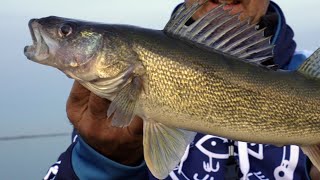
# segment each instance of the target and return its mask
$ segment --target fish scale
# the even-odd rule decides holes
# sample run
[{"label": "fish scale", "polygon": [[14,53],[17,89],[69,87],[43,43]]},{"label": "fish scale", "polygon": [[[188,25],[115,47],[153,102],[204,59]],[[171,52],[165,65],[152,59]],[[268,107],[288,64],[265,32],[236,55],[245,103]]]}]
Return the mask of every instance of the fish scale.
[{"label": "fish scale", "polygon": [[[248,83],[240,79],[236,82],[228,82],[228,76],[238,76],[234,73],[225,73],[223,78],[213,73],[208,73],[215,71],[206,67],[189,68],[193,61],[196,63],[203,60],[190,58],[190,62],[188,63],[189,58],[179,58],[189,56],[183,56],[176,53],[176,57],[166,57],[158,58],[158,62],[151,60],[155,56],[163,56],[161,52],[154,53],[149,49],[144,48],[136,51],[142,54],[140,58],[148,72],[157,72],[151,74],[148,78],[148,90],[147,94],[151,94],[147,101],[160,101],[155,103],[154,107],[157,107],[156,103],[167,106],[176,112],[193,114],[199,118],[199,122],[202,122],[203,117],[212,114],[209,120],[211,120],[209,130],[211,127],[228,126],[229,131],[238,129],[242,133],[246,133],[249,138],[253,141],[263,143],[288,143],[287,140],[277,139],[273,139],[271,134],[279,135],[279,131],[285,135],[290,135],[292,139],[291,141],[297,143],[297,139],[303,135],[301,133],[310,133],[309,140],[303,139],[299,143],[314,143],[314,133],[319,134],[319,126],[308,126],[306,119],[319,119],[312,124],[318,125],[320,117],[315,112],[320,110],[317,101],[313,100],[313,97],[297,96],[297,94],[305,94],[304,92],[310,91],[309,87],[303,85],[300,89],[295,89],[290,92],[296,94],[287,95],[281,93],[287,91],[288,87],[284,82],[290,77],[286,73],[282,80],[279,74],[277,79],[270,82],[267,78],[267,74],[260,77],[254,73],[247,77],[247,81],[262,84],[264,79],[273,84],[272,89],[252,88],[239,85]],[[260,132],[267,131],[268,136],[258,140],[252,137],[252,132]],[[193,127],[197,132],[212,133],[210,130],[204,132],[201,128]],[[188,78],[184,79],[181,72],[188,72]],[[313,113],[307,114],[312,105]],[[162,67],[166,67],[166,73],[162,73]],[[275,73],[266,69],[265,73]],[[175,126],[181,127],[181,124],[174,123]],[[153,51],[160,51],[158,47]],[[176,59],[182,59],[180,62]],[[308,102],[310,106],[304,103]],[[296,127],[300,127],[298,131]],[[269,95],[274,94],[274,96]],[[313,129],[308,128],[313,127]]]}]

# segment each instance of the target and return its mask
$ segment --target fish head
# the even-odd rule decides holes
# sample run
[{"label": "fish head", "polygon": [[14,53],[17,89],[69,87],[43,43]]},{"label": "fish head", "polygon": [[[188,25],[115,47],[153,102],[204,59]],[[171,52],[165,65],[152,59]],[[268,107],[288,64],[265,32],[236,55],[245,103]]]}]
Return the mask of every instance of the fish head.
[{"label": "fish head", "polygon": [[81,69],[98,56],[99,50],[102,46],[103,42],[103,36],[102,32],[96,29],[89,23],[82,21],[52,16],[39,19],[31,19],[29,22],[29,26],[33,42],[33,44],[25,47],[24,52],[27,58],[38,63],[55,67],[63,71],[73,71],[73,69]]}]

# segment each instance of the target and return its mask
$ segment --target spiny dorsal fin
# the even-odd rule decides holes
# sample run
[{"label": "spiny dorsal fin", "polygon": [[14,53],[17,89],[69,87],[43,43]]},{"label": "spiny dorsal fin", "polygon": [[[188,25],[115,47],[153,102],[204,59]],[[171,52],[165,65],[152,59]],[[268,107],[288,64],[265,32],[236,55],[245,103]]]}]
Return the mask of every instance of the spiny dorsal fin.
[{"label": "spiny dorsal fin", "polygon": [[185,25],[188,20],[192,17],[195,12],[205,4],[198,1],[188,8],[183,3],[172,16],[170,20],[164,29],[164,31],[167,35],[192,42],[203,46],[212,49],[237,57],[240,59],[245,59],[252,63],[259,64],[273,57],[273,45],[270,44],[270,37],[264,37],[264,29],[260,30],[256,30],[256,25],[251,25],[250,20],[242,21],[239,20],[240,12],[239,14],[231,15],[229,10],[224,10],[224,5],[220,5],[208,12],[189,26]]},{"label": "spiny dorsal fin", "polygon": [[320,48],[319,48],[306,60],[304,62],[298,69],[298,71],[306,76],[313,78],[315,78],[319,79],[320,77]]}]

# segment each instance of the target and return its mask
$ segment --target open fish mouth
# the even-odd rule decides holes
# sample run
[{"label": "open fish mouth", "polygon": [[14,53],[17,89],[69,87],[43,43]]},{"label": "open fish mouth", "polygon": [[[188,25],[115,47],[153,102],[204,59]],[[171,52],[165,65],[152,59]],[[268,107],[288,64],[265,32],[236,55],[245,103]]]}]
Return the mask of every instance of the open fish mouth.
[{"label": "open fish mouth", "polygon": [[28,26],[29,24],[30,33],[32,38],[33,44],[25,47],[24,49],[24,53],[27,58],[34,61],[41,61],[47,59],[49,56],[49,48],[45,41],[41,32],[41,26],[37,21],[37,19],[30,19]]}]

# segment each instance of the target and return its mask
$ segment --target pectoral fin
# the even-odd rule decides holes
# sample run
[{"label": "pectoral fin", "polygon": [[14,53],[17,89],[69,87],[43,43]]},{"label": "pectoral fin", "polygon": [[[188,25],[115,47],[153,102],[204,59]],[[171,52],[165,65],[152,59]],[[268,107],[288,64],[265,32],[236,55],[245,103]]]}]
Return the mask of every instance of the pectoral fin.
[{"label": "pectoral fin", "polygon": [[185,152],[187,147],[193,140],[196,134],[195,132],[172,128],[166,126],[160,123],[144,121],[144,136],[143,140],[144,148],[144,154],[145,160],[149,169],[154,176],[159,179],[163,179],[167,177],[171,171],[175,168],[180,161]]},{"label": "pectoral fin", "polygon": [[110,78],[103,78],[96,80],[95,80],[88,82],[82,82],[80,81],[81,84],[92,92],[101,97],[112,101],[117,93],[131,80],[129,79],[133,76],[133,72],[135,67],[134,65],[130,66],[122,72],[117,75],[117,76]]},{"label": "pectoral fin", "polygon": [[314,166],[320,171],[320,145],[314,145],[310,146],[305,146],[301,147],[302,151],[306,154]]},{"label": "pectoral fin", "polygon": [[137,100],[142,89],[142,84],[140,78],[141,77],[134,77],[131,82],[121,89],[121,90],[115,97],[110,105],[107,114],[109,118],[112,114],[113,115],[112,120],[112,125],[118,127],[125,127],[129,125],[133,118],[134,118],[135,114],[134,115]]}]

